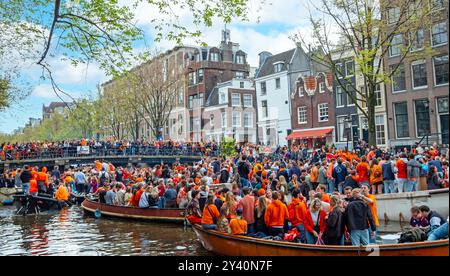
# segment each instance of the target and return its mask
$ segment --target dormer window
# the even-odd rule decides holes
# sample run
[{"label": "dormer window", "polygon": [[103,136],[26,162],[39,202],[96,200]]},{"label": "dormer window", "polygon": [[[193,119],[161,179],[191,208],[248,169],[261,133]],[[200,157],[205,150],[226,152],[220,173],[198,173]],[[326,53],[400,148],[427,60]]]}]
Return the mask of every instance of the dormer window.
[{"label": "dormer window", "polygon": [[278,63],[274,64],[274,73],[278,73],[282,71],[284,63]]},{"label": "dormer window", "polygon": [[304,87],[302,83],[301,82],[298,86],[298,91],[299,97],[303,97],[304,95]]},{"label": "dormer window", "polygon": [[211,53],[210,55],[211,61],[215,62],[219,62],[220,60],[220,58],[219,53]]},{"label": "dormer window", "polygon": [[245,57],[242,55],[237,55],[236,58],[236,63],[239,64],[244,64],[245,62]]}]

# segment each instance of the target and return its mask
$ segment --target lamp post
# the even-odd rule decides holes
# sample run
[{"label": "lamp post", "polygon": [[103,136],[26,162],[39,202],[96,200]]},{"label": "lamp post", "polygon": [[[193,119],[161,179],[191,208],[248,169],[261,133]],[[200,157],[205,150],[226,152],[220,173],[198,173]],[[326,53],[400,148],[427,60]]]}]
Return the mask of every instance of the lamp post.
[{"label": "lamp post", "polygon": [[350,135],[352,123],[351,117],[349,114],[346,119],[347,120],[344,120],[346,130],[347,134],[347,138],[346,141],[347,139],[346,143],[347,141],[347,145],[346,147],[348,151],[349,149],[349,145]]}]

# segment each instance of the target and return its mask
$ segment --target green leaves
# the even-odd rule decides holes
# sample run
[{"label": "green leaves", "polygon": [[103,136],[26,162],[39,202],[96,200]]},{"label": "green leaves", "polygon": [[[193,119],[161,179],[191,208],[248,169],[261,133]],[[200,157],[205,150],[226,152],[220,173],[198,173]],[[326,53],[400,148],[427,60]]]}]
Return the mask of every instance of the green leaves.
[{"label": "green leaves", "polygon": [[221,142],[220,147],[220,153],[222,157],[223,158],[232,157],[236,155],[237,154],[236,147],[236,140],[230,137],[224,137]]}]

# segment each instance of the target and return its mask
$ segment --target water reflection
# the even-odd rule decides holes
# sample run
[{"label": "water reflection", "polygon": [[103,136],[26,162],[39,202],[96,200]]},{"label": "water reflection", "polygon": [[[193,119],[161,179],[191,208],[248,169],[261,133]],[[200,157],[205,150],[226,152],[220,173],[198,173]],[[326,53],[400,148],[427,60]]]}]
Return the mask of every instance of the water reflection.
[{"label": "water reflection", "polygon": [[13,207],[0,207],[0,234],[2,238],[0,242],[0,255],[170,255],[186,256],[191,255],[209,255],[207,251],[202,248],[191,229],[185,230],[179,225],[132,222],[123,220],[112,220],[104,218],[98,219],[91,217],[86,217],[78,207],[74,207],[49,214],[42,214],[38,216],[15,216]]}]

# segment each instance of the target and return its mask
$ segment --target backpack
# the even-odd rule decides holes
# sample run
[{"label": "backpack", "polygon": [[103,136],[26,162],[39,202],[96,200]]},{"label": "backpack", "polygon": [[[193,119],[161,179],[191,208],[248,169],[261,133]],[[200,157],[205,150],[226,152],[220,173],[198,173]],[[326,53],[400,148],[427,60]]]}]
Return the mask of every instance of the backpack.
[{"label": "backpack", "polygon": [[426,241],[427,239],[427,234],[425,229],[420,228],[416,227],[418,228],[413,228],[402,233],[398,242],[400,243],[417,242]]}]

